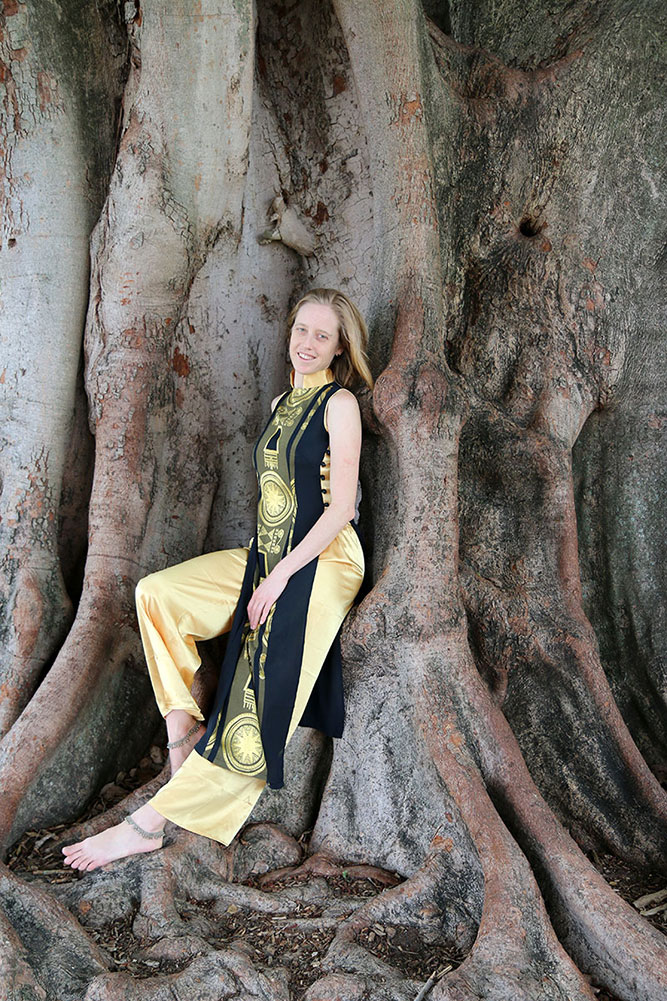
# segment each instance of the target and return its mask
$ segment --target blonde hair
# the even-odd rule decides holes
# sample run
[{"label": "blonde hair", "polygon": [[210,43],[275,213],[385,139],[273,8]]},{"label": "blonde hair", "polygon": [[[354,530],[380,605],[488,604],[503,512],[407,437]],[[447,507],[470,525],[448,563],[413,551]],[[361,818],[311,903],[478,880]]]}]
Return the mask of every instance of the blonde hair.
[{"label": "blonde hair", "polygon": [[304,294],[289,313],[288,320],[288,339],[300,307],[308,303],[314,303],[331,307],[337,316],[339,338],[343,351],[341,355],[334,356],[331,366],[335,381],[342,386],[348,387],[359,381],[363,382],[372,390],[373,381],[366,352],[368,337],[366,325],[358,309],[345,294],[337,290],[325,288],[315,288]]}]

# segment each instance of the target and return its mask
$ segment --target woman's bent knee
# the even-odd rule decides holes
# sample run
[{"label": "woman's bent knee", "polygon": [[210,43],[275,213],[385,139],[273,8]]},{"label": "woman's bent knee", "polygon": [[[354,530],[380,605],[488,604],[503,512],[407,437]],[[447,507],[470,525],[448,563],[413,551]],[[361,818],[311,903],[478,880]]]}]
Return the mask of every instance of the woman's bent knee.
[{"label": "woman's bent knee", "polygon": [[156,578],[159,577],[159,571],[147,575],[140,579],[135,588],[135,598],[136,602],[144,601],[156,593],[157,587],[157,583]]}]

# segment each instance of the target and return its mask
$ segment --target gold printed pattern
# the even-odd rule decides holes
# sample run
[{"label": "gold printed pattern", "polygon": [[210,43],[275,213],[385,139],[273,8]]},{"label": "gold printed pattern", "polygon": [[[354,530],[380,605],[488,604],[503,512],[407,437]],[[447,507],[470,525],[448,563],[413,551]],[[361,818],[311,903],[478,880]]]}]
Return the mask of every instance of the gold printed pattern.
[{"label": "gold printed pattern", "polygon": [[260,481],[261,496],[259,513],[260,521],[264,520],[265,526],[272,527],[280,524],[289,518],[296,506],[296,500],[294,494],[283,480],[278,472],[270,469],[261,474]]},{"label": "gold printed pattern", "polygon": [[279,419],[275,421],[278,427],[285,428],[291,428],[297,421],[300,417],[302,412],[301,405],[303,401],[303,397],[295,398],[292,391],[285,400],[285,409],[281,413]]},{"label": "gold printed pattern", "polygon": [[[297,500],[295,478],[295,454],[301,440],[315,414],[319,412],[318,397],[326,391],[324,383],[315,387],[294,389],[278,403],[255,451],[260,496],[257,511],[257,548],[260,559],[255,573],[254,588],[268,574],[291,548],[297,516]],[[230,690],[223,722],[222,715],[207,745],[207,752],[212,753],[221,728],[222,737],[214,758],[215,763],[246,776],[265,777],[266,769],[260,722],[263,712],[266,664],[271,642],[275,604],[263,625],[252,631],[246,622],[244,638]]]},{"label": "gold printed pattern", "polygon": [[282,551],[282,541],[285,534],[285,530],[280,528],[274,528],[268,531],[263,525],[258,526],[258,544],[260,551],[272,555],[274,555]]},{"label": "gold printed pattern", "polygon": [[243,693],[243,708],[256,713],[256,704],[254,692],[250,686],[250,676]]},{"label": "gold printed pattern", "polygon": [[252,712],[246,712],[238,715],[228,723],[223,734],[222,743],[223,755],[228,767],[243,774],[250,775],[256,775],[264,769],[265,763],[260,731],[256,714]]}]

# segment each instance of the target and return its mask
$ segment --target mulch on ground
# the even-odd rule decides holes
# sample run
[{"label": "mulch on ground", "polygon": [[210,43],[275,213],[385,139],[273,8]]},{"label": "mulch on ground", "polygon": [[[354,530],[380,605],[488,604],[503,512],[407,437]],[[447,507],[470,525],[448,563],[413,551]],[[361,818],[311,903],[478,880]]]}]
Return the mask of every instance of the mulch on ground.
[{"label": "mulch on ground", "polygon": [[359,943],[370,952],[401,972],[406,978],[421,981],[432,976],[437,979],[459,966],[465,958],[465,954],[458,953],[445,949],[440,945],[430,945],[424,941],[417,930],[413,927],[374,923],[369,927],[362,929],[358,936]]},{"label": "mulch on ground", "polygon": [[[215,913],[211,902],[184,901],[181,906],[183,918],[203,915],[213,932],[206,940],[215,948],[233,947],[241,949],[262,968],[282,967],[288,976],[291,995],[299,1001],[309,986],[322,975],[322,962],[336,931],[333,927],[317,929],[307,920],[307,931],[299,927],[300,920],[318,918],[317,906],[302,904],[293,915],[269,915],[231,906],[224,914]],[[358,933],[359,944],[408,978],[423,981],[432,975],[435,981],[458,966],[465,957],[424,941],[414,927],[374,923]],[[590,852],[589,858],[611,887],[660,931],[667,933],[667,887],[664,875],[639,871],[612,855]],[[62,855],[50,848],[67,825],[62,824],[38,831],[28,831],[13,848],[6,863],[10,869],[28,881],[37,880],[46,883],[64,883],[86,877],[62,865]],[[112,958],[115,967],[139,979],[179,971],[192,960],[153,959],[140,955],[147,944],[138,939],[132,931],[133,914],[90,933]],[[166,751],[155,745],[137,767],[117,776],[113,783],[106,785],[77,822],[84,821],[110,808],[134,789],[153,779],[162,770]],[[352,864],[349,873],[343,866],[338,873],[322,874],[334,896],[372,897],[384,891],[386,884],[371,878],[356,878]],[[312,879],[311,874],[285,873],[275,882],[261,887],[268,893]],[[618,1001],[601,989],[596,992],[598,1001]],[[248,878],[245,884],[258,886],[265,876]],[[307,834],[302,840],[307,854]]]},{"label": "mulch on ground", "polygon": [[[667,934],[667,880],[664,874],[647,872],[634,869],[624,861],[612,855],[592,852],[587,856],[613,890],[640,913],[648,921],[663,934]],[[642,899],[648,896],[655,898],[643,904]]]},{"label": "mulch on ground", "polygon": [[[460,965],[466,956],[426,943],[414,927],[376,922],[360,931],[356,939],[365,949],[399,971],[408,979],[424,980],[433,974],[436,979]],[[387,887],[373,878],[356,878],[343,867],[339,875],[324,875],[330,889],[336,897],[352,894],[356,897],[373,897]],[[306,881],[311,877],[297,871],[295,875],[285,875],[271,884],[271,890],[277,890]],[[246,883],[257,886],[264,877],[251,877]],[[354,873],[354,865],[349,868]],[[329,942],[334,937],[331,932]]]},{"label": "mulch on ground", "polygon": [[[301,998],[309,986],[323,975],[322,962],[335,934],[335,927],[317,929],[307,919],[317,920],[321,913],[315,905],[302,905],[296,914],[284,915],[269,915],[250,911],[230,905],[226,913],[221,915],[207,915],[216,933],[206,939],[217,948],[233,946],[241,949],[260,969],[281,967],[287,972],[290,994],[296,1001]],[[192,912],[201,911],[203,904],[191,901]],[[298,923],[304,919],[307,923],[307,929],[301,929]],[[185,911],[182,916],[191,916]]]},{"label": "mulch on ground", "polygon": [[[215,950],[232,946],[243,952],[261,968],[281,967],[287,972],[291,995],[298,1000],[310,985],[322,975],[321,963],[335,933],[335,929],[299,931],[298,918],[308,916],[305,911],[297,917],[268,915],[237,908],[230,913],[220,915],[213,913],[209,904],[196,901],[186,901],[179,909],[184,918],[200,916],[204,913],[212,931],[204,937]],[[195,956],[190,954],[182,960],[161,958],[151,959],[141,954],[148,944],[135,936],[132,930],[133,914],[98,929],[91,929],[90,934],[111,957],[115,968],[139,979],[178,972],[189,964]]]},{"label": "mulch on ground", "polygon": [[[316,904],[294,903],[295,912],[287,915],[262,914],[231,903],[224,913],[217,912],[214,901],[187,900],[178,902],[178,911],[185,921],[204,917],[208,932],[201,936],[215,949],[232,947],[243,952],[261,969],[281,968],[286,972],[291,998],[300,1001],[309,986],[323,975],[322,965],[324,957],[335,934],[335,927],[319,928],[314,926],[322,911]],[[151,944],[136,937],[132,929],[134,918],[132,914],[100,928],[89,929],[89,933],[112,958],[115,968],[139,979],[178,972],[189,964],[194,957],[191,953],[184,960],[147,957],[141,953]],[[378,893],[383,886],[362,887],[363,880],[343,881],[339,888],[341,897],[346,891],[356,897]]]}]

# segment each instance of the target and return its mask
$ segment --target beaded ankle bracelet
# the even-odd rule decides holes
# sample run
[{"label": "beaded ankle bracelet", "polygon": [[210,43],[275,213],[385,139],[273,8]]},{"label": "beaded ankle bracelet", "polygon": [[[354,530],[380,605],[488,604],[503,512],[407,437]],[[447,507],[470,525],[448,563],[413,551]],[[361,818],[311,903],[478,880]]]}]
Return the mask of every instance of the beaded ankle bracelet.
[{"label": "beaded ankle bracelet", "polygon": [[151,832],[147,831],[138,825],[131,816],[125,816],[125,821],[137,832],[143,837],[147,839],[159,839],[163,837],[165,831]]},{"label": "beaded ankle bracelet", "polygon": [[200,725],[200,721],[196,721],[185,736],[177,740],[166,743],[167,749],[174,749],[184,745],[197,730]]}]

